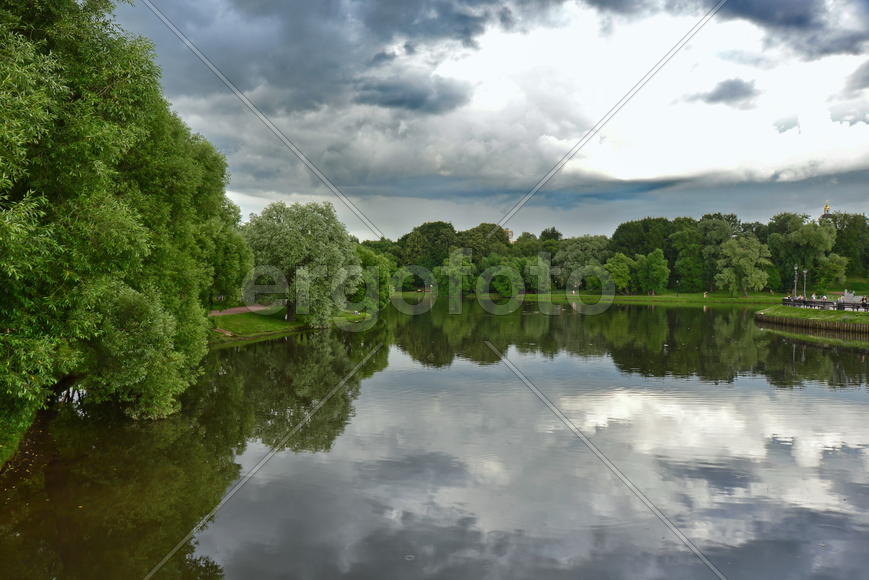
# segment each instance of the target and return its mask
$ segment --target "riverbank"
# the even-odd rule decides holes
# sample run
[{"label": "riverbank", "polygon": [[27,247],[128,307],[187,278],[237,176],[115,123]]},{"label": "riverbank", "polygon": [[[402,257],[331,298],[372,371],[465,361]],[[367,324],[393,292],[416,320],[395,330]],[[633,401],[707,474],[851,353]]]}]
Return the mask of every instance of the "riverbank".
[{"label": "riverbank", "polygon": [[[781,302],[782,296],[763,293],[734,297],[726,293],[709,293],[705,296],[701,293],[667,293],[653,295],[614,295],[613,304],[665,304],[677,306],[682,305],[726,304],[737,305],[758,305],[777,304]],[[596,302],[599,295],[586,293],[581,293],[577,295],[567,295],[562,292],[550,295],[526,294],[526,301],[538,301],[542,298],[549,296],[554,303],[567,303],[578,298],[588,299],[590,303]]]},{"label": "riverbank", "polygon": [[869,334],[869,313],[861,312],[830,310],[819,310],[776,305],[757,312],[755,316],[760,321],[798,328],[829,330],[846,333]]},{"label": "riverbank", "polygon": [[[764,293],[758,293],[747,296],[740,296],[734,297],[726,293],[709,293],[705,296],[701,293],[672,293],[669,292],[655,295],[614,295],[613,304],[633,304],[644,305],[664,304],[674,306],[684,305],[688,306],[711,305],[715,304],[730,305],[762,306],[776,304],[780,304],[784,295]],[[541,294],[527,293],[523,295],[523,302],[542,302],[546,301],[556,304],[566,304],[581,299],[589,304],[597,303],[600,295],[591,293],[567,294],[562,291],[549,294]],[[399,294],[406,299],[414,297],[418,299],[429,294],[418,292],[403,292]],[[505,298],[495,295],[489,295],[498,303]],[[473,298],[473,293],[467,297]]]},{"label": "riverbank", "polygon": [[[247,312],[236,314],[225,314],[219,313],[208,317],[213,331],[210,337],[211,346],[217,347],[229,344],[250,343],[286,336],[309,328],[305,322],[299,320],[291,322],[284,320],[285,311],[284,307],[280,307],[253,312]],[[332,324],[361,322],[367,319],[367,315],[344,312],[332,318]]]}]

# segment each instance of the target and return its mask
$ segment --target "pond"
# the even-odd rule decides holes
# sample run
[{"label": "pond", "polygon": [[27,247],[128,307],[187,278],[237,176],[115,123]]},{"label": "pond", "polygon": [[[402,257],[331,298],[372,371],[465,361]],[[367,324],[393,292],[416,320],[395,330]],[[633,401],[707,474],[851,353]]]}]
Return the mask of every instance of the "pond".
[{"label": "pond", "polygon": [[[599,316],[582,316],[567,309],[557,316],[541,315],[533,304],[508,316],[493,316],[468,303],[461,316],[439,308],[417,317],[390,313],[365,333],[322,331],[210,353],[201,382],[184,395],[181,413],[159,422],[129,422],[109,408],[67,403],[41,415],[18,458],[0,476],[0,576],[11,578],[143,578],[176,547],[154,578],[239,578],[474,579],[495,578],[688,579],[725,578],[869,578],[869,397],[866,386],[869,358],[859,351],[823,348],[758,328],[749,309],[615,306]],[[608,467],[484,342],[505,354],[519,372],[541,391],[612,466]],[[235,483],[248,480],[188,538]],[[277,452],[260,468],[250,473],[273,449]]]}]

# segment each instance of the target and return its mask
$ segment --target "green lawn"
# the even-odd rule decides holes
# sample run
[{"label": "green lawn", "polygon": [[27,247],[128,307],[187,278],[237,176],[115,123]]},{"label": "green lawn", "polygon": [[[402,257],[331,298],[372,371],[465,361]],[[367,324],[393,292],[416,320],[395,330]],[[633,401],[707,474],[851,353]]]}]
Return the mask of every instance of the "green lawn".
[{"label": "green lawn", "polygon": [[869,324],[869,312],[860,312],[829,310],[821,310],[792,307],[782,305],[778,305],[764,309],[758,313],[767,316],[775,316],[779,317],[810,320],[831,321],[847,323],[854,323]]},{"label": "green lawn", "polygon": [[251,336],[266,333],[288,331],[300,328],[305,325],[301,322],[288,323],[284,318],[284,309],[279,312],[270,314],[248,313],[211,317],[211,320],[216,327],[227,330],[238,336]]},{"label": "green lawn", "polygon": [[[212,336],[212,341],[216,343],[222,343],[243,341],[248,342],[258,339],[272,338],[301,330],[306,328],[306,323],[302,321],[287,322],[284,318],[285,310],[281,308],[272,312],[267,311],[210,317],[210,321],[215,328],[226,330],[230,332],[235,336],[228,336],[224,334],[215,332]],[[360,322],[368,318],[365,314],[357,315],[345,312],[333,317],[333,324],[341,321],[352,322]]]}]

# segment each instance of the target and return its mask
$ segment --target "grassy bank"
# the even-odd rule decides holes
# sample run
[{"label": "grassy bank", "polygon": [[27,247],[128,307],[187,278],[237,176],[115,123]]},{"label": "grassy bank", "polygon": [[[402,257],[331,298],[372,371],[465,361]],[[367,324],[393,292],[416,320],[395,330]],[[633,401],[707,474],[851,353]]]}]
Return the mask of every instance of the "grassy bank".
[{"label": "grassy bank", "polygon": [[[794,331],[802,334],[801,339],[812,342],[840,346],[862,348],[861,344],[866,340],[862,337],[869,337],[869,313],[831,310],[818,310],[776,305],[755,313],[757,322],[786,327],[793,327]],[[834,333],[831,338],[812,336],[812,332],[827,333]]]},{"label": "grassy bank", "polygon": [[860,312],[829,310],[822,310],[799,308],[780,305],[770,307],[758,312],[758,316],[813,321],[838,322],[849,324],[864,324],[869,325],[869,312]]},{"label": "grassy bank", "polygon": [[[300,320],[289,322],[284,319],[285,310],[281,308],[272,311],[263,311],[255,313],[247,313],[210,317],[214,331],[211,337],[211,342],[216,345],[245,342],[255,342],[288,335],[307,328],[306,322]],[[357,315],[352,313],[344,312],[332,318],[332,324],[342,322],[359,322],[364,320],[368,317],[363,314]]]}]

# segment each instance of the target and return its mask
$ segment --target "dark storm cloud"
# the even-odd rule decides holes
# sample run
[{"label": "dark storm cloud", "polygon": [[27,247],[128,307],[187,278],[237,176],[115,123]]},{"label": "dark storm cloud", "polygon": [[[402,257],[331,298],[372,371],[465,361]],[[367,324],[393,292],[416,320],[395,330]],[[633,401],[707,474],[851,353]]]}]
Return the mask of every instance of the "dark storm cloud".
[{"label": "dark storm cloud", "polygon": [[637,12],[650,8],[654,5],[648,0],[584,0],[586,4],[590,5],[602,10],[625,14]]},{"label": "dark storm cloud", "polygon": [[[421,45],[439,46],[450,41],[469,48],[491,26],[512,27],[519,21],[531,21],[551,7],[563,4],[565,0],[519,0],[511,5],[503,0],[390,0],[375,2],[352,0],[301,1],[255,0],[207,0],[197,3],[167,3],[161,8],[173,23],[186,33],[243,92],[267,86],[274,102],[259,103],[269,114],[278,111],[307,111],[330,105],[344,105],[356,101],[388,107],[413,109],[428,113],[447,111],[467,100],[467,90],[432,79],[423,84],[418,78],[375,81],[366,78],[367,71],[398,66],[401,54],[413,55]],[[223,90],[210,74],[144,7],[119,7],[119,13],[126,28],[153,39],[159,45],[158,58],[164,70],[164,86],[170,97],[208,95]],[[364,92],[357,98],[353,92],[358,88]]]},{"label": "dark storm cloud", "polygon": [[370,34],[384,42],[410,37],[415,42],[427,42],[449,40],[457,41],[468,47],[476,46],[476,38],[492,26],[510,29],[523,22],[531,22],[544,17],[552,9],[575,0],[382,0],[371,2],[356,0],[352,4],[354,12]]},{"label": "dark storm cloud", "polygon": [[[805,29],[818,26],[822,22],[826,9],[824,0],[729,0],[721,10],[725,13],[752,21],[764,26],[779,28],[788,28]],[[710,0],[709,4],[715,4]]]},{"label": "dark storm cloud", "polygon": [[[823,0],[729,0],[722,8],[718,17],[740,19],[752,22],[766,30],[771,40],[784,43],[808,58],[816,58],[831,54],[858,54],[869,39],[869,15],[866,0],[850,0],[850,5],[856,9],[860,23],[854,30],[845,30],[833,23],[834,11],[841,11],[843,6],[830,6]],[[718,0],[663,0],[660,4],[650,0],[582,0],[587,4],[617,14],[629,14],[647,11],[659,7],[674,13],[695,12],[708,9],[718,4]]]},{"label": "dark storm cloud", "polygon": [[358,93],[355,98],[355,102],[363,104],[374,105],[387,108],[402,109],[424,113],[443,113],[456,108],[468,102],[471,93],[470,86],[438,77],[395,77],[388,79],[367,79],[360,82],[357,86]]},{"label": "dark storm cloud", "polygon": [[[399,67],[402,54],[412,54],[421,46],[439,47],[450,42],[473,48],[478,37],[491,27],[511,28],[543,19],[549,10],[573,1],[580,1],[606,12],[624,14],[663,9],[676,13],[706,8],[712,0],[380,0],[372,3],[359,0],[288,1],[268,0],[206,0],[194,3],[166,3],[162,8],[176,25],[183,29],[240,89],[247,92],[263,86],[270,87],[274,102],[263,104],[270,111],[307,111],[326,106],[341,106],[357,101],[395,108],[393,96],[382,99],[375,94],[399,90],[398,84],[410,84],[408,106],[397,106],[428,112],[446,111],[462,101],[459,92],[431,83],[429,98],[421,97],[419,81],[413,80],[403,83],[391,81],[380,87],[363,81],[369,69]],[[771,36],[791,45],[810,56],[858,50],[867,37],[867,26],[855,32],[828,26],[829,14],[823,0],[729,0],[721,15],[749,20],[765,28]],[[164,69],[164,84],[170,97],[207,95],[222,90],[205,67],[198,63],[144,7],[120,7],[119,12],[134,31],[155,39],[160,46],[160,62]],[[366,94],[357,98],[353,90],[363,88]]]},{"label": "dark storm cloud", "polygon": [[[747,19],[765,27],[782,28],[808,28],[818,25],[823,19],[826,10],[823,0],[729,0],[721,9],[720,15]],[[641,11],[657,5],[673,12],[681,12],[702,7],[708,9],[718,4],[718,0],[664,0],[660,4],[652,0],[582,0],[587,4],[613,12],[628,13]]]},{"label": "dark storm cloud", "polygon": [[398,37],[420,40],[435,39],[450,39],[457,40],[467,46],[473,45],[475,38],[484,32],[488,24],[497,19],[500,1],[496,0],[465,1],[461,0],[381,0],[377,2],[358,2],[358,15],[368,31],[382,41],[389,42]]},{"label": "dark storm cloud", "polygon": [[[713,4],[712,0],[381,0],[373,3],[360,0],[325,0],[314,2],[299,0],[205,0],[194,3],[166,3],[162,8],[174,23],[187,33],[243,91],[266,85],[278,91],[279,110],[311,110],[322,106],[352,102],[358,78],[371,68],[389,66],[399,58],[394,46],[403,45],[405,54],[411,54],[419,46],[453,42],[473,48],[478,37],[491,27],[511,28],[522,22],[536,22],[554,8],[570,2],[579,1],[605,12],[625,14],[665,9],[675,13],[696,12]],[[765,28],[774,39],[787,43],[808,56],[857,52],[869,37],[869,25],[850,30],[830,26],[830,12],[823,0],[728,0],[720,15],[748,20]],[[144,7],[120,8],[125,24],[134,23],[133,29],[159,41],[164,83],[170,96],[207,94],[220,90],[208,71],[187,52]],[[860,14],[866,15],[864,2]]]},{"label": "dark storm cloud", "polygon": [[[815,58],[831,54],[858,54],[869,37],[864,0],[852,0],[852,5],[857,8],[863,21],[858,30],[844,30],[831,22],[834,16],[832,10],[842,10],[842,6],[830,6],[823,0],[729,0],[722,9],[722,15],[748,20],[764,28],[773,39],[784,42],[808,58]],[[714,4],[713,0],[706,0],[708,5]]]},{"label": "dark storm cloud", "polygon": [[711,104],[724,104],[742,106],[749,104],[752,99],[760,93],[755,87],[753,81],[749,82],[736,78],[722,81],[715,86],[712,90],[706,93],[701,93],[691,96],[688,100],[701,101]]},{"label": "dark storm cloud", "polygon": [[372,58],[370,62],[371,66],[375,67],[394,61],[397,57],[397,53],[383,51],[378,53]]},{"label": "dark storm cloud", "polygon": [[[338,2],[287,2],[272,15],[266,2],[227,3],[223,0],[206,0],[193,9],[187,7],[188,3],[164,3],[163,10],[242,92],[267,87],[275,103],[260,103],[268,112],[306,110],[346,100],[347,80],[379,51],[368,47],[357,51],[350,29],[349,14],[342,12]],[[118,13],[127,28],[153,39],[158,46],[159,63],[163,69],[163,84],[170,98],[181,96],[204,96],[226,92],[224,88],[200,62],[143,6],[128,8],[121,6]]]}]

